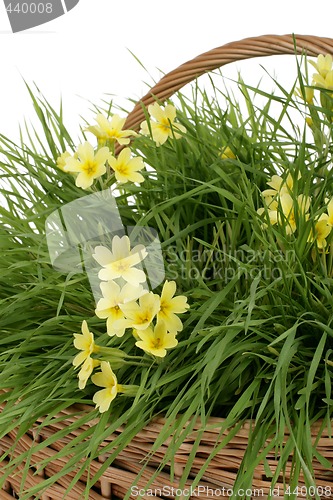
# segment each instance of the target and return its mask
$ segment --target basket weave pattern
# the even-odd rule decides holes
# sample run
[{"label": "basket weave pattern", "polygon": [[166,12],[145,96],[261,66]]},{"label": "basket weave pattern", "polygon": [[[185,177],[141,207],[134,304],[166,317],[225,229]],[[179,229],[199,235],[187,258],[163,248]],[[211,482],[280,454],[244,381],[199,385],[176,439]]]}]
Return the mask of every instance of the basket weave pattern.
[{"label": "basket weave pattern", "polygon": [[[143,109],[156,100],[164,101],[186,84],[205,73],[232,62],[255,57],[284,54],[306,54],[310,56],[329,53],[333,54],[333,39],[299,35],[267,35],[233,42],[205,53],[182,65],[162,78],[136,105],[127,118],[125,128],[137,130],[145,115]],[[114,463],[106,469],[101,478],[89,495],[90,500],[98,500],[124,497],[134,483],[139,488],[146,487],[150,478],[157,468],[169,445],[165,442],[152,457],[149,453],[163,425],[163,419],[155,419],[141,431],[119,455]],[[247,421],[227,444],[215,456],[204,475],[200,485],[206,488],[201,490],[200,499],[205,500],[212,500],[211,491],[232,488],[247,446],[249,434],[253,425],[251,421]],[[78,411],[89,411],[89,407],[74,406],[60,415],[63,419],[56,424],[48,424],[38,429],[38,436],[34,428],[16,442],[17,434],[15,430],[0,440],[0,454],[8,451],[9,457],[14,458],[23,452],[31,449],[33,443],[44,440],[56,432],[69,426],[76,420]],[[11,500],[19,497],[22,479],[26,473],[24,489],[34,486],[47,477],[51,477],[61,471],[67,457],[56,458],[41,472],[31,469],[24,471],[24,464],[8,479],[0,493],[0,500]],[[90,468],[70,492],[64,495],[76,472],[61,477],[41,495],[42,500],[80,500],[84,498],[85,482],[89,474],[95,474],[107,457],[102,454],[97,461],[92,461]],[[173,467],[173,481],[167,468],[160,472],[149,488],[158,491],[167,486],[177,488],[179,484],[177,480],[182,473],[200,429],[197,426],[175,453]],[[223,439],[219,428],[224,420],[212,417],[209,421],[209,426],[202,434],[199,447],[189,477],[194,479],[215,446]],[[264,499],[270,491],[271,481],[267,474],[267,462],[272,474],[275,470],[279,459],[273,452],[267,458],[266,468],[262,462],[257,466],[253,482],[253,488],[262,491]],[[82,427],[79,431],[73,432],[58,440],[52,447],[48,446],[32,455],[31,462],[36,464],[42,460],[53,456],[69,442],[87,429]],[[331,488],[332,495],[325,495],[325,499],[333,499],[333,472],[325,468],[316,460],[313,464],[317,486]],[[333,464],[333,441],[327,432],[323,432],[316,446],[318,452]],[[280,477],[275,487],[279,491],[275,498],[283,498],[283,479]],[[292,466],[292,456],[285,470],[284,481],[287,485]],[[166,496],[150,494],[140,498],[176,498],[171,494]],[[119,429],[116,434],[109,436],[102,446],[108,445],[123,429]],[[316,440],[320,423],[312,428],[313,441]],[[144,463],[149,463],[143,473],[138,477]],[[139,497],[132,494],[131,499]]]},{"label": "basket weave pattern", "polygon": [[[129,498],[135,500],[138,490],[147,486],[149,480],[156,470],[168,447],[169,441],[164,443],[151,457],[149,453],[164,424],[164,420],[160,418],[154,420],[141,430],[119,455],[113,465],[108,467],[94,488],[90,491],[89,500],[100,500],[124,497],[134,483],[133,495]],[[200,491],[200,500],[212,500],[212,491],[225,492],[232,490],[248,441],[248,437],[253,425],[251,421],[246,421],[222,450],[217,452],[199,484],[190,498],[196,499],[196,492]],[[172,493],[179,489],[179,480],[201,427],[197,424],[175,453],[173,459],[174,481],[170,480],[169,468],[161,472],[151,485],[149,495],[141,498],[156,499],[164,498],[163,491],[171,492],[166,498],[176,498]],[[34,428],[19,441],[12,458],[30,449],[33,443],[43,441],[55,433],[73,424],[78,417],[78,411],[89,411],[90,407],[76,405],[56,416],[63,417],[62,421],[55,424],[50,424],[38,430],[38,435]],[[197,453],[189,476],[194,479],[213,449],[219,444],[231,430],[221,433],[220,428],[225,420],[212,417],[209,420],[209,427],[202,433]],[[43,493],[42,500],[79,500],[83,498],[87,471],[69,494],[64,494],[75,474],[74,472],[62,477]],[[69,457],[55,458],[39,476],[35,470],[29,470],[24,488],[32,487],[47,477],[51,477],[59,472]],[[86,425],[60,439],[52,446],[32,455],[31,464],[53,456],[69,442],[88,429]],[[257,498],[264,498],[270,493],[271,481],[262,462],[257,466],[253,481],[252,488]],[[328,471],[316,460],[313,464],[317,487],[331,488],[332,495],[325,495],[325,499],[333,499],[333,473]],[[5,489],[0,492],[1,500],[20,498],[14,494],[20,491],[24,465],[6,482]],[[333,441],[325,431],[317,443],[318,452],[333,462]],[[0,441],[0,453],[6,452],[14,445],[18,433],[14,431]],[[101,454],[98,461],[92,461],[89,472],[95,474],[109,455]],[[274,498],[284,498],[284,489],[282,476],[273,488],[278,493]],[[274,473],[278,460],[273,451],[267,458],[268,467]],[[123,430],[119,429],[116,433],[112,434],[103,442],[103,446],[109,445]],[[291,461],[286,468],[284,479],[287,485],[292,466]],[[319,423],[312,427],[313,442],[319,430]],[[141,476],[137,479],[144,463],[149,463]],[[301,490],[305,484],[302,477],[298,485]],[[190,482],[183,489],[190,488]],[[96,421],[91,421],[89,425],[94,425]],[[40,419],[37,424],[44,420]]]}]

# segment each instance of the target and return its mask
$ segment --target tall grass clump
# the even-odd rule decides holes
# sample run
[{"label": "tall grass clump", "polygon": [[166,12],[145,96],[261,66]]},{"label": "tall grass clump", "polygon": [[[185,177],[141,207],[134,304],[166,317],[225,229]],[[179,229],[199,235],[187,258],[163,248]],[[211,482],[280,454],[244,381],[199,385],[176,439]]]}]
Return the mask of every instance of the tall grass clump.
[{"label": "tall grass clump", "polygon": [[[255,465],[273,449],[279,457],[278,471],[272,475],[272,488],[293,453],[292,487],[302,473],[308,486],[315,485],[313,458],[328,466],[311,441],[311,425],[318,421],[330,429],[332,401],[333,331],[333,252],[332,99],[328,78],[322,67],[333,63],[321,56],[316,63],[313,80],[297,65],[295,86],[287,90],[278,85],[276,96],[238,80],[238,95],[224,84],[222,75],[215,75],[208,92],[195,83],[190,94],[177,93],[177,117],[172,103],[157,103],[148,110],[139,134],[123,130],[120,118],[99,107],[97,124],[82,127],[81,147],[71,137],[64,122],[62,107],[57,112],[37,90],[29,90],[38,119],[38,128],[26,127],[19,145],[0,135],[1,206],[0,211],[0,402],[6,403],[0,415],[0,439],[17,427],[19,438],[42,416],[51,424],[62,410],[77,404],[91,405],[72,426],[77,428],[93,420],[81,438],[68,443],[58,456],[69,456],[62,473],[73,472],[73,486],[93,458],[109,452],[106,467],[150,419],[162,414],[167,420],[155,448],[172,436],[176,436],[161,465],[171,462],[177,441],[185,440],[195,420],[207,428],[211,416],[224,418],[220,433],[251,418],[255,424],[234,488],[251,488]],[[148,297],[161,308],[147,324],[133,319],[142,305],[139,296],[117,306],[96,301],[87,274],[74,268],[64,271],[51,265],[45,229],[46,219],[60,208],[85,196],[111,189],[125,227],[149,228],[159,236],[166,278]],[[10,461],[3,458],[3,482],[24,459],[29,465],[29,451]],[[101,449],[100,443],[118,427],[125,426],[120,438]],[[43,484],[22,492],[21,500],[40,494]],[[217,450],[213,448],[209,458],[192,483],[197,485]],[[35,446],[39,449],[57,440],[65,431],[60,431]],[[103,466],[98,474],[88,478],[86,496],[103,472]],[[166,297],[167,287],[174,282],[177,303]],[[111,275],[122,286],[127,282],[123,275]],[[117,160],[130,147],[131,160]],[[122,312],[116,317],[105,310],[114,307]],[[80,351],[84,353],[81,363],[72,363]],[[56,475],[44,481],[45,487],[58,479]],[[95,164],[100,153],[100,176]],[[111,392],[95,395],[108,386]],[[45,458],[39,465],[44,468],[50,459]],[[191,464],[185,468],[183,483]],[[285,428],[290,433],[284,442]]]}]

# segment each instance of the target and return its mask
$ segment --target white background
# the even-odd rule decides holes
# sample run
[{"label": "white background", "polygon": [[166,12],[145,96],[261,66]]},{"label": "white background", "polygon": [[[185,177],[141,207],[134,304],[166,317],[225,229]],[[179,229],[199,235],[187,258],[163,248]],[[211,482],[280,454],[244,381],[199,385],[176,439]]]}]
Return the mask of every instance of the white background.
[{"label": "white background", "polygon": [[[74,131],[80,122],[80,115],[89,116],[89,101],[98,103],[108,94],[116,95],[115,102],[122,104],[124,98],[139,98],[149,89],[143,82],[152,83],[152,78],[156,79],[185,61],[212,48],[234,40],[270,33],[278,34],[295,33],[333,37],[332,0],[309,1],[280,0],[276,2],[264,0],[166,0],[80,0],[79,4],[67,14],[42,26],[12,35],[4,4],[0,0],[0,42],[1,64],[0,91],[0,133],[12,138],[18,138],[18,127],[26,119],[31,120],[33,116],[30,100],[23,79],[31,85],[35,82],[50,102],[57,107],[62,96],[64,105],[65,120]],[[279,57],[270,58],[269,65],[281,77],[295,77],[294,72]],[[237,68],[251,77],[258,75],[258,62],[254,61],[250,64],[238,63]],[[142,68],[130,51],[143,63],[147,71]]]}]

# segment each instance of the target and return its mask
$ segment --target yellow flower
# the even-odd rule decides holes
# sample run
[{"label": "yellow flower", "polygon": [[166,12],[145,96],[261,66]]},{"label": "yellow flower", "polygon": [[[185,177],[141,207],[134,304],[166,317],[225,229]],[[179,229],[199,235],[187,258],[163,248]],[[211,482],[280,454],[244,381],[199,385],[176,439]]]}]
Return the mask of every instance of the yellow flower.
[{"label": "yellow flower", "polygon": [[223,159],[235,159],[236,157],[236,156],[233,152],[229,146],[227,146],[221,151],[220,156]]},{"label": "yellow flower", "polygon": [[331,232],[333,225],[333,199],[330,200],[326,199],[327,207],[327,213],[322,214],[317,220],[315,224],[314,232],[312,231],[309,237],[309,241],[316,241],[317,245],[319,249],[324,249],[327,243],[326,240]]},{"label": "yellow flower", "polygon": [[311,87],[309,87],[305,86],[303,90],[301,88],[297,88],[295,91],[295,95],[298,97],[299,97],[305,101],[306,103],[311,104],[313,103],[314,95],[314,89]]},{"label": "yellow flower", "polygon": [[332,64],[333,60],[331,55],[329,54],[326,55],[320,54],[317,59],[317,62],[310,61],[310,62],[318,72],[318,73],[313,74],[313,84],[323,88],[329,89],[333,90],[333,75]]},{"label": "yellow flower", "polygon": [[143,330],[148,327],[157,314],[160,308],[160,297],[152,292],[150,292],[143,295],[139,298],[139,303],[133,302],[122,304],[120,307],[125,317],[124,319],[116,320],[114,323],[114,329],[133,328],[137,330]]},{"label": "yellow flower", "polygon": [[311,117],[307,117],[305,118],[306,124],[310,127],[308,128],[313,129],[314,126],[313,121]]},{"label": "yellow flower", "polygon": [[314,74],[313,77],[313,84],[326,89],[333,90],[333,71],[329,71],[326,75],[325,77],[320,74]]},{"label": "yellow flower", "polygon": [[56,161],[57,167],[61,170],[65,172],[66,161],[70,158],[71,158],[71,154],[67,151],[65,151],[58,157]]},{"label": "yellow flower", "polygon": [[322,214],[319,218],[315,224],[315,233],[314,238],[312,234],[312,239],[315,239],[318,247],[320,249],[324,249],[326,246],[326,239],[329,235],[331,231],[332,227],[328,223],[328,218],[329,218],[327,214]]},{"label": "yellow flower", "polygon": [[172,104],[168,104],[163,108],[157,103],[148,106],[148,111],[151,117],[150,129],[147,121],[142,122],[140,132],[145,135],[149,135],[151,130],[152,137],[157,146],[164,144],[169,137],[179,139],[186,131],[185,127],[178,123],[175,123],[176,113],[176,109]]},{"label": "yellow flower", "polygon": [[[277,223],[277,217],[278,203],[276,200],[272,200],[269,204],[267,202],[267,208],[262,207],[257,210],[257,212],[259,216],[264,216],[262,215],[266,214],[266,209],[271,226]],[[267,224],[265,223],[261,225],[263,229],[267,229]],[[267,201],[267,199],[264,200]]]},{"label": "yellow flower", "polygon": [[327,220],[327,224],[331,226],[333,226],[333,197],[330,201],[326,200],[328,202],[327,207],[328,216]]},{"label": "yellow flower", "polygon": [[142,349],[146,352],[154,355],[158,357],[165,357],[167,353],[167,349],[175,347],[178,343],[174,333],[167,333],[166,325],[162,322],[158,322],[154,329],[150,327],[144,330],[137,330],[136,333],[139,336],[140,340],[136,342],[136,346]]},{"label": "yellow flower", "polygon": [[274,197],[279,194],[288,193],[292,192],[293,186],[293,178],[289,172],[285,180],[280,175],[273,175],[270,181],[266,183],[269,185],[271,189],[267,189],[262,192],[263,198],[270,197]]},{"label": "yellow flower", "polygon": [[79,387],[81,390],[85,388],[87,382],[94,368],[95,368],[100,365],[100,361],[96,359],[92,359],[89,355],[81,367],[81,369],[78,374],[79,382]]},{"label": "yellow flower", "polygon": [[266,183],[271,187],[261,192],[262,196],[263,195],[266,208],[262,207],[257,210],[257,213],[261,216],[267,212],[270,224],[274,225],[278,222],[278,218],[279,196],[284,194],[288,194],[292,191],[293,185],[293,178],[289,172],[285,179],[277,174],[272,176],[270,180]]},{"label": "yellow flower", "polygon": [[158,322],[162,321],[165,323],[167,331],[172,333],[176,333],[183,329],[183,325],[181,321],[176,314],[183,313],[190,307],[187,303],[187,297],[181,295],[176,297],[174,297],[176,290],[176,283],[173,281],[166,281],[163,286],[160,301],[160,309],[157,315]]},{"label": "yellow flower", "polygon": [[143,245],[137,245],[131,250],[129,237],[127,236],[120,237],[116,235],[112,241],[112,252],[104,246],[98,246],[94,248],[93,258],[104,268],[100,270],[98,275],[100,280],[107,281],[111,281],[118,278],[122,278],[127,282],[134,286],[136,286],[146,281],[146,274],[141,270],[133,267],[141,262],[147,255],[147,251]]},{"label": "yellow flower", "polygon": [[276,211],[270,213],[271,223],[273,224],[277,222],[281,224],[285,224],[285,228],[287,236],[294,233],[297,228],[297,216],[301,216],[308,219],[308,212],[310,205],[310,199],[304,195],[300,195],[297,197],[296,208],[294,205],[294,201],[292,197],[289,193],[283,193],[280,197],[279,201],[280,205]]},{"label": "yellow flower", "polygon": [[328,54],[324,56],[323,54],[319,54],[316,63],[312,61],[309,61],[312,66],[318,71],[319,75],[325,78],[328,73],[332,70],[332,65],[333,61],[332,56]]},{"label": "yellow flower", "polygon": [[112,370],[110,365],[111,364],[105,361],[101,361],[101,372],[94,374],[91,379],[93,383],[99,387],[103,387],[104,389],[99,391],[94,395],[93,400],[101,414],[105,412],[109,409],[111,403],[117,395],[119,386],[118,385],[116,376]]},{"label": "yellow flower", "polygon": [[144,181],[144,177],[138,172],[144,168],[144,164],[141,157],[131,157],[131,152],[130,148],[124,148],[116,159],[114,156],[110,155],[108,159],[110,167],[112,168],[115,174],[116,180],[120,183],[133,182],[140,183]]},{"label": "yellow flower", "polygon": [[96,118],[97,126],[91,126],[87,128],[87,131],[93,133],[97,138],[100,145],[104,145],[108,140],[114,142],[116,141],[120,144],[125,145],[130,143],[130,139],[127,137],[137,135],[133,130],[122,130],[126,119],[121,117],[117,114],[113,115],[110,121],[102,114],[97,114]]},{"label": "yellow flower", "polygon": [[73,366],[77,367],[87,360],[86,359],[90,357],[91,354],[99,351],[99,346],[95,345],[93,333],[89,331],[89,329],[86,321],[84,320],[81,327],[82,334],[74,334],[75,339],[74,340],[74,345],[77,349],[83,351],[77,354],[73,360]]},{"label": "yellow flower", "polygon": [[267,210],[271,224],[275,224],[277,222],[275,219],[275,215],[274,215],[278,208],[278,202],[277,198],[276,193],[278,193],[274,190],[267,190],[265,191],[275,193],[275,194],[266,194],[264,197],[264,201],[265,207],[262,207],[257,210],[257,213],[261,216],[266,213]]},{"label": "yellow flower", "polygon": [[110,154],[108,147],[104,147],[98,150],[96,154],[94,152],[94,148],[88,141],[83,144],[79,145],[77,152],[77,158],[71,157],[66,160],[64,171],[78,173],[76,180],[76,186],[85,189],[89,188],[93,184],[93,180],[105,174],[106,170],[105,164]]},{"label": "yellow flower", "polygon": [[282,216],[277,210],[277,221],[283,224],[286,224],[286,234],[290,234],[296,231],[296,220],[294,207],[294,203],[293,199],[289,193],[283,193],[280,198],[280,207],[282,211]]},{"label": "yellow flower", "polygon": [[118,284],[113,281],[103,282],[100,285],[103,296],[98,302],[95,312],[98,317],[103,319],[107,318],[107,333],[111,336],[115,335],[119,337],[124,336],[125,328],[116,330],[114,327],[114,322],[125,317],[123,312],[119,306],[126,303],[130,303],[137,300],[142,295],[146,292],[141,285],[136,287],[133,286],[128,283],[121,288]]}]

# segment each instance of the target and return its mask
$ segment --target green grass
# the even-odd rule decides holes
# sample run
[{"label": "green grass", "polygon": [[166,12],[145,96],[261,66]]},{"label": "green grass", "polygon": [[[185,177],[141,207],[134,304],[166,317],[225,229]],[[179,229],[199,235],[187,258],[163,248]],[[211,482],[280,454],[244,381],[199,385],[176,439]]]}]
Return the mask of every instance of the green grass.
[{"label": "green grass", "polygon": [[[163,463],[172,460],[174,449],[192,428],[182,431],[182,422],[200,417],[203,428],[211,415],[226,418],[226,428],[251,417],[259,424],[249,438],[249,445],[234,488],[251,488],[254,467],[269,451],[265,441],[269,435],[274,436],[270,447],[280,453],[279,468],[272,478],[272,488],[290,456],[294,452],[292,487],[296,485],[300,471],[305,472],[307,485],[314,484],[313,457],[318,455],[309,438],[311,424],[320,419],[329,427],[332,407],[331,384],[333,360],[332,242],[328,239],[327,253],[320,252],[308,238],[313,220],[324,211],[326,198],[332,198],[331,127],[329,108],[317,103],[306,107],[294,95],[294,89],[284,90],[273,96],[239,81],[241,105],[220,79],[220,86],[215,79],[209,92],[193,84],[193,96],[177,95],[178,119],[188,130],[185,136],[156,148],[150,137],[138,137],[131,146],[152,169],[141,186],[130,186],[120,190],[117,201],[125,225],[145,225],[156,229],[162,243],[167,278],[177,281],[177,293],[187,295],[191,310],[182,316],[185,328],[179,335],[179,344],[158,364],[146,356],[143,365],[122,367],[118,374],[122,384],[138,384],[141,388],[135,399],[116,397],[111,410],[84,434],[87,440],[77,439],[67,445],[59,455],[74,454],[74,459],[68,461],[61,474],[74,470],[78,461],[83,458],[86,465],[99,454],[99,443],[117,427],[128,423],[121,437],[102,450],[110,452],[109,465],[137,432],[156,415],[165,415],[168,421],[155,446],[156,450],[173,430],[176,437]],[[60,410],[76,403],[92,404],[93,386],[89,383],[84,391],[79,391],[72,361],[74,356],[73,337],[85,318],[101,345],[119,346],[129,354],[138,354],[133,341],[106,337],[104,322],[94,316],[95,302],[85,274],[63,274],[53,269],[49,261],[44,228],[46,217],[63,205],[88,194],[75,186],[73,177],[56,168],[56,159],[65,149],[73,151],[75,146],[63,122],[62,110],[56,112],[37,90],[29,89],[42,132],[29,129],[22,131],[22,142],[18,146],[4,136],[0,137],[1,206],[0,211],[0,389],[8,390],[0,399],[8,402],[0,417],[0,438],[17,426],[21,435],[40,417],[46,415],[51,422]],[[298,230],[292,235],[286,234],[283,226],[269,225],[265,228],[257,210],[264,205],[261,193],[270,177],[277,172],[292,172],[297,192],[311,196],[310,222],[298,221]],[[222,159],[219,152],[228,145],[237,158]],[[22,493],[21,500],[41,493],[39,486]],[[18,461],[29,458],[29,452],[3,468],[8,475]],[[84,415],[73,427],[99,415],[92,406],[91,415]],[[38,450],[55,440],[63,431],[35,446]],[[307,113],[314,121],[313,135],[305,123]],[[210,464],[209,460],[195,479],[194,487]],[[290,430],[290,439],[282,445],[285,427]],[[86,496],[96,480],[97,476],[88,481]],[[108,187],[113,179],[107,179],[98,189]],[[57,480],[55,476],[45,481],[45,486]],[[256,108],[254,96],[264,102]],[[190,462],[185,469],[183,482],[190,469]]]}]

